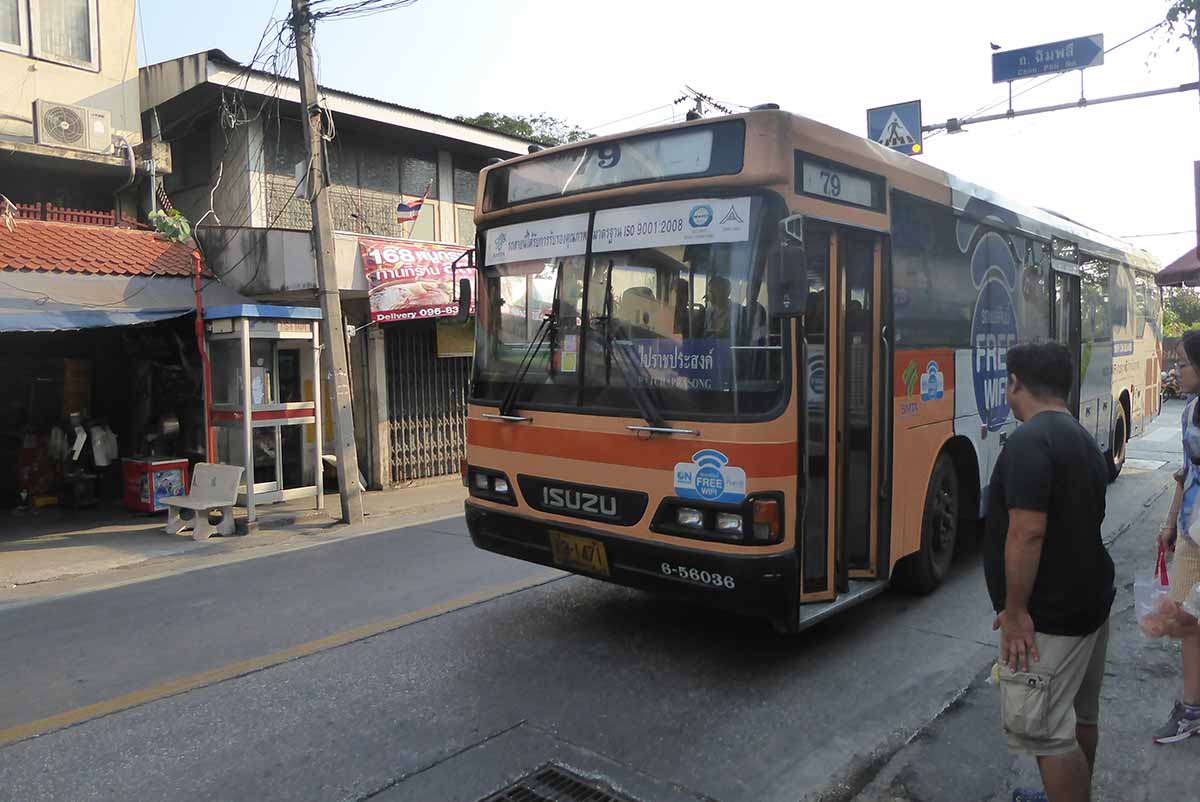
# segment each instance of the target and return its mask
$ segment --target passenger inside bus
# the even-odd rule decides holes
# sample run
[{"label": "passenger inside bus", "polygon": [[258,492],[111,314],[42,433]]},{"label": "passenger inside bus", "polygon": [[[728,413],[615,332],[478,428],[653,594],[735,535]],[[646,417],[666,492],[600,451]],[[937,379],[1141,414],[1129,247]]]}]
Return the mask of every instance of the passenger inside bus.
[{"label": "passenger inside bus", "polygon": [[717,275],[711,278],[708,283],[708,290],[705,298],[706,302],[704,334],[706,338],[726,339],[730,336],[731,310],[730,295],[732,286],[726,277]]}]

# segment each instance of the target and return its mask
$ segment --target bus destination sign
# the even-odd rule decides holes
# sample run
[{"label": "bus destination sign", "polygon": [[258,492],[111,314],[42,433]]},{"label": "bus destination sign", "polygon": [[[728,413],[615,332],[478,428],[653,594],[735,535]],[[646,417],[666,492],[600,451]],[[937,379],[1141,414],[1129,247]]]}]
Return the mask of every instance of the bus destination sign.
[{"label": "bus destination sign", "polygon": [[637,134],[622,138],[584,144],[523,159],[510,165],[501,165],[487,172],[483,210],[488,211],[543,199],[561,197],[583,192],[641,183],[708,176],[737,174],[742,169],[745,133],[742,120],[728,120],[710,124],[689,126],[678,130]]}]

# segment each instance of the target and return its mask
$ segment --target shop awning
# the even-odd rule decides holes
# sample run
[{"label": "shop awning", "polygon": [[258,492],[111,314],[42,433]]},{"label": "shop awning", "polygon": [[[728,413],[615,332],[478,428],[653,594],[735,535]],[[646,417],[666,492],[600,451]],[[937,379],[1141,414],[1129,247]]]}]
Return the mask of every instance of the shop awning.
[{"label": "shop awning", "polygon": [[[181,316],[195,311],[194,279],[172,276],[105,276],[0,270],[0,333],[72,330],[101,327],[135,325]],[[202,299],[205,307],[253,303],[212,278],[203,279]]]},{"label": "shop awning", "polygon": [[[0,332],[76,330],[99,327],[136,325],[183,315],[195,311],[193,248],[157,237],[154,232],[135,228],[18,219],[0,227]],[[204,306],[221,306],[250,302],[206,273],[202,278]]]},{"label": "shop awning", "polygon": [[1160,286],[1200,286],[1200,258],[1196,248],[1189,248],[1181,257],[1165,267],[1156,274],[1156,283]]}]

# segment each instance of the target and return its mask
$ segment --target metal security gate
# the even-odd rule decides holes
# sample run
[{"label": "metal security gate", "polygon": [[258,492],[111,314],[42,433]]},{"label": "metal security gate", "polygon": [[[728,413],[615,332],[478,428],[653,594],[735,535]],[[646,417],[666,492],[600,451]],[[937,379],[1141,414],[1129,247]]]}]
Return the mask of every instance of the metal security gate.
[{"label": "metal security gate", "polygon": [[389,406],[389,437],[391,481],[397,483],[457,473],[465,450],[465,421],[471,359],[466,357],[438,358],[437,353],[437,333],[433,321],[412,321],[386,327],[386,358]]}]

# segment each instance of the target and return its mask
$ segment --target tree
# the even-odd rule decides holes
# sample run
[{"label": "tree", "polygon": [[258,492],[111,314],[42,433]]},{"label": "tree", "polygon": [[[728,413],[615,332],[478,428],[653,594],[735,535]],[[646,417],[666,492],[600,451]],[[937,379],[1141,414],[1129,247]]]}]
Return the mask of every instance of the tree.
[{"label": "tree", "polygon": [[1200,28],[1197,23],[1198,9],[1200,9],[1200,0],[1174,0],[1167,12],[1165,20],[1171,33],[1189,42],[1200,52]]},{"label": "tree", "polygon": [[593,135],[583,129],[566,121],[544,113],[514,116],[493,112],[486,112],[473,117],[459,116],[455,118],[460,122],[489,129],[549,146],[575,142],[588,138]]},{"label": "tree", "polygon": [[1190,288],[1172,288],[1165,291],[1163,322],[1165,336],[1177,337],[1189,330],[1200,326],[1200,294]]}]

